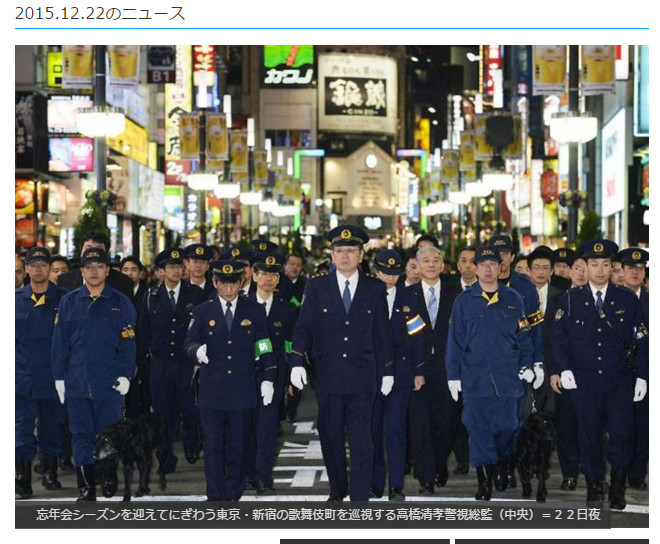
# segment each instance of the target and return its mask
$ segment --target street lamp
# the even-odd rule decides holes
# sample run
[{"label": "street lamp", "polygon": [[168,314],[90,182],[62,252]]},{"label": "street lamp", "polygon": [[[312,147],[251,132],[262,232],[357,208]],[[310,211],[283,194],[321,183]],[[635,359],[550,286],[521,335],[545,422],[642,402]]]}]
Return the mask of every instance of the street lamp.
[{"label": "street lamp", "polygon": [[586,112],[583,113],[570,111],[568,112],[562,112],[553,114],[550,120],[550,134],[553,140],[563,143],[585,143],[595,138],[598,131],[598,123],[597,118]]},{"label": "street lamp", "polygon": [[123,112],[120,108],[94,105],[96,106],[89,108],[80,109],[77,116],[77,131],[86,136],[91,138],[104,137],[114,137],[125,131],[125,116]]}]

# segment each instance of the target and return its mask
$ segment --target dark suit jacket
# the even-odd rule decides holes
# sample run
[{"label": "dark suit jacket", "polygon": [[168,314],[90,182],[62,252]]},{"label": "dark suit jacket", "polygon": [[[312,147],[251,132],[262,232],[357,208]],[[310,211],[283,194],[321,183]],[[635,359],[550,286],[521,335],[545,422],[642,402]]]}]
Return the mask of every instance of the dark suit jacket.
[{"label": "dark suit jacket", "polygon": [[[107,284],[132,300],[133,300],[133,283],[126,275],[111,268],[108,275]],[[83,285],[82,273],[80,267],[63,274],[57,278],[57,285],[71,291]]]},{"label": "dark suit jacket", "polygon": [[642,309],[644,323],[647,329],[649,328],[649,292],[646,288],[642,287],[640,298]]},{"label": "dark suit jacket", "polygon": [[134,296],[130,297],[137,311],[139,311],[141,307],[144,296],[148,291],[149,288],[145,281],[141,280],[137,291]]}]

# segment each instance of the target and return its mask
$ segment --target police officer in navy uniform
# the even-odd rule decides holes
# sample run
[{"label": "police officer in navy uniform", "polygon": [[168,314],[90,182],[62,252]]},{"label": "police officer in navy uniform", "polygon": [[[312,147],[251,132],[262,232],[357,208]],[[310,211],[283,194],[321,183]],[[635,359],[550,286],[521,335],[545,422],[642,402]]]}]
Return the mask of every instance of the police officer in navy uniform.
[{"label": "police officer in navy uniform", "polygon": [[477,500],[490,500],[494,465],[514,455],[514,437],[518,428],[518,401],[524,394],[523,381],[530,383],[534,378],[533,365],[533,349],[522,297],[514,290],[498,282],[501,258],[496,247],[482,246],[476,249],[474,261],[477,266],[478,283],[460,294],[456,299],[452,310],[446,356],[448,386],[454,400],[458,400],[459,391],[463,394],[463,422],[468,432],[470,462],[476,467],[478,480]]},{"label": "police officer in navy uniform", "polygon": [[[60,301],[67,291],[49,282],[51,259],[49,251],[41,246],[28,249],[26,257],[26,265],[30,280],[30,284],[15,290],[15,435],[16,493],[21,498],[32,497],[31,476],[31,462],[35,455],[38,446],[43,455],[44,470],[41,481],[46,490],[57,489],[61,487],[57,474],[58,457],[62,447],[62,427],[64,419],[64,409],[58,400],[54,384],[51,362],[51,346],[55,319]],[[37,440],[34,432],[37,419],[39,423]]]},{"label": "police officer in navy uniform", "polygon": [[[577,418],[581,468],[587,480],[587,502],[602,501],[604,472],[603,435],[608,432],[607,458],[611,468],[609,498],[611,509],[625,509],[625,478],[632,459],[634,431],[632,424],[634,414],[634,402],[642,401],[646,395],[648,379],[648,332],[643,322],[641,305],[635,294],[610,282],[612,267],[611,258],[619,249],[613,241],[598,239],[583,243],[580,251],[587,261],[589,284],[564,293],[554,316],[553,337],[555,364],[561,376],[561,387],[571,395]],[[636,370],[632,370],[625,352],[633,346],[637,347]]]},{"label": "police officer in navy uniform", "polygon": [[576,254],[576,252],[569,248],[560,248],[553,250],[554,258],[553,274],[550,279],[550,284],[563,290],[570,288],[571,284],[570,270],[572,261]]},{"label": "police officer in navy uniform", "polygon": [[[299,307],[299,301],[296,297],[293,282],[285,275],[283,270],[280,270],[279,275],[280,277],[276,293],[278,297],[282,298],[294,306]],[[266,252],[273,253],[279,252],[279,246],[271,241],[262,239],[256,239],[251,242],[254,249],[255,253],[262,253]],[[254,259],[252,259],[251,264],[254,264]],[[252,291],[249,295],[253,295]]]},{"label": "police officer in navy uniform", "polygon": [[[61,403],[66,400],[80,495],[78,501],[96,501],[93,452],[97,433],[118,421],[122,415],[122,398],[129,390],[131,378],[134,374],[136,354],[135,336],[136,312],[130,299],[105,283],[109,273],[107,252],[99,248],[89,248],[83,253],[80,265],[85,284],[61,298],[55,323],[51,354],[53,374],[56,389]],[[116,459],[104,460],[102,488],[104,496],[110,497],[117,491]]]},{"label": "police officer in navy uniform", "polygon": [[159,254],[157,261],[164,272],[164,280],[161,285],[151,288],[144,298],[139,316],[138,339],[140,361],[148,360],[151,398],[154,413],[162,417],[165,423],[167,448],[165,453],[164,470],[171,473],[175,470],[177,458],[173,451],[172,445],[175,435],[175,427],[179,420],[177,409],[181,412],[181,437],[186,458],[189,463],[195,463],[201,450],[201,438],[198,410],[194,402],[191,385],[194,363],[183,351],[183,345],[193,308],[207,299],[201,288],[182,280],[184,251],[179,248],[172,248]]},{"label": "police officer in navy uniform", "polygon": [[193,244],[186,246],[184,254],[184,264],[188,272],[188,278],[186,282],[197,286],[203,291],[205,299],[213,298],[215,294],[215,289],[209,273],[209,264],[212,258],[212,252],[210,248],[203,244]]},{"label": "police officer in navy uniform", "polygon": [[[277,366],[277,372],[272,402],[267,405],[260,404],[256,411],[246,455],[248,480],[254,481],[258,495],[274,495],[273,468],[275,461],[277,446],[277,431],[281,405],[289,379],[290,369],[288,361],[293,337],[293,330],[297,315],[295,308],[287,301],[277,295],[276,291],[285,258],[280,253],[257,253],[253,261],[253,280],[257,286],[256,294],[248,299],[264,307],[268,318],[269,333]],[[257,372],[257,384],[263,381],[262,372]]]},{"label": "police officer in navy uniform", "polygon": [[[267,316],[262,306],[238,294],[244,275],[244,263],[236,260],[218,260],[211,263],[217,295],[194,309],[184,346],[185,351],[199,368],[199,390],[198,401],[204,437],[204,461],[208,501],[239,501],[244,489],[242,461],[250,420],[248,412],[256,408],[259,401],[267,406],[272,403],[277,375],[277,364],[269,334]],[[263,378],[257,385],[257,373]]]},{"label": "police officer in navy uniform", "polygon": [[[649,392],[641,401],[634,403],[634,419],[635,433],[633,458],[628,473],[628,483],[630,487],[641,490],[649,489],[645,479],[648,470],[649,448]],[[632,247],[619,252],[619,257],[623,268],[624,286],[632,291],[639,298],[642,308],[642,314],[645,326],[649,329],[649,291],[644,287],[644,282],[649,254],[644,248]]]},{"label": "police officer in navy uniform", "polygon": [[[537,290],[530,278],[511,269],[511,264],[514,258],[513,249],[513,243],[511,237],[507,235],[495,235],[490,238],[488,244],[498,249],[501,257],[501,272],[499,278],[500,283],[512,288],[520,294],[525,304],[525,314],[531,329],[531,336],[534,349],[534,364],[533,368],[535,375],[534,385],[538,386],[545,381],[545,374],[543,364],[543,352],[542,329],[539,325],[543,322],[543,315]],[[516,487],[516,482],[514,472],[516,459],[512,456],[509,460],[503,458],[497,468],[497,475],[495,483],[496,489],[500,490]],[[530,408],[527,397],[528,388],[525,386],[525,394],[519,398],[519,430],[523,423],[527,412]],[[517,442],[517,433],[514,437],[514,443]]]},{"label": "police officer in navy uniform", "polygon": [[[413,390],[418,391],[425,383],[426,356],[424,330],[426,325],[420,314],[413,296],[402,287],[397,286],[398,278],[404,273],[403,260],[399,252],[395,250],[382,250],[376,256],[374,262],[377,278],[386,285],[387,293],[388,312],[393,342],[395,366],[394,387],[388,396],[376,395],[373,411],[372,425],[374,445],[374,463],[371,487],[371,496],[378,498],[382,496],[386,473],[389,487],[388,500],[399,501],[406,500],[403,493],[407,440],[407,417],[409,397]],[[387,467],[385,459],[385,449],[387,452]]]},{"label": "police officer in navy uniform", "polygon": [[[341,501],[349,493],[352,501],[365,501],[369,499],[373,461],[373,445],[371,435],[372,408],[376,394],[389,395],[394,383],[394,367],[384,283],[358,272],[364,253],[363,247],[369,240],[368,236],[361,228],[350,226],[337,226],[326,235],[332,246],[332,258],[337,270],[308,280],[298,320],[295,327],[291,358],[291,383],[300,390],[308,380],[304,368],[305,352],[311,352],[316,374],[316,393],[318,404],[318,430],[330,485],[330,501]],[[346,470],[345,429],[347,429],[351,461],[350,488]],[[378,376],[383,376],[379,384]]]},{"label": "police officer in navy uniform", "polygon": [[222,256],[222,260],[238,260],[244,264],[243,271],[244,276],[242,281],[242,285],[240,289],[239,294],[246,297],[253,295],[256,290],[256,285],[252,280],[252,272],[251,261],[254,256],[254,252],[252,249],[237,245],[226,251]]}]

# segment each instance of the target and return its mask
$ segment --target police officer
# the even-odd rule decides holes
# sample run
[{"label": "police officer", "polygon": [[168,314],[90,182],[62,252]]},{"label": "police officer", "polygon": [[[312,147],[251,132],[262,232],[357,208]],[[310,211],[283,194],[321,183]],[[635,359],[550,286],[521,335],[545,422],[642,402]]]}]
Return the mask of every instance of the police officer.
[{"label": "police officer", "polygon": [[[277,375],[277,366],[269,333],[266,314],[262,306],[238,295],[244,275],[244,263],[236,260],[218,260],[211,263],[217,295],[194,309],[184,346],[185,351],[199,366],[199,392],[198,401],[204,437],[204,462],[208,500],[218,501],[239,500],[244,490],[242,460],[250,420],[248,412],[256,408],[260,395],[265,406],[272,402]],[[262,380],[257,388],[257,371],[261,374]]]},{"label": "police officer", "polygon": [[[101,248],[89,248],[82,254],[81,267],[84,284],[61,299],[55,324],[51,355],[53,374],[56,389],[61,403],[66,400],[80,495],[78,501],[96,501],[93,451],[97,433],[120,419],[122,415],[122,397],[129,391],[130,379],[134,374],[136,353],[135,332],[136,312],[130,299],[105,283],[109,273],[107,253]],[[117,486],[116,469],[117,459],[104,461],[102,488],[105,497],[114,495]]]},{"label": "police officer", "polygon": [[251,261],[254,256],[254,252],[252,249],[241,246],[234,246],[223,254],[222,259],[225,260],[230,260],[232,259],[240,261],[244,264],[243,271],[243,282],[239,294],[247,297],[254,294],[257,285],[252,282],[252,274]]},{"label": "police officer", "polygon": [[514,452],[514,437],[518,428],[518,400],[525,393],[522,381],[531,382],[534,378],[533,365],[533,348],[530,336],[530,327],[526,317],[522,297],[514,290],[498,282],[501,258],[496,248],[482,245],[476,251],[474,261],[477,267],[478,283],[458,296],[452,310],[447,347],[446,361],[448,386],[454,400],[458,400],[459,391],[463,393],[463,418],[470,440],[470,462],[476,467],[478,481],[477,500],[491,500],[493,465],[512,456]]},{"label": "police officer", "polygon": [[[640,401],[634,404],[635,437],[633,458],[628,473],[628,483],[630,487],[642,490],[648,489],[645,479],[648,467],[649,451],[649,393]],[[649,292],[644,285],[649,254],[646,250],[636,247],[632,247],[619,252],[619,255],[623,269],[624,286],[631,290],[639,298],[642,308],[642,314],[645,326],[649,329]]]},{"label": "police officer", "polygon": [[[531,336],[534,349],[534,364],[533,368],[535,375],[534,388],[538,388],[544,381],[542,330],[539,326],[543,321],[543,313],[541,309],[539,297],[536,289],[530,278],[511,269],[511,265],[514,256],[512,238],[507,235],[494,235],[489,240],[489,245],[498,249],[501,257],[501,272],[499,276],[500,283],[512,288],[520,294],[525,304],[525,314],[529,324],[532,329]],[[516,482],[514,473],[515,465],[515,460],[513,456],[507,460],[502,459],[497,468],[497,477],[495,483],[496,489],[501,490],[516,487]],[[526,415],[532,406],[528,403],[527,388],[525,386],[525,394],[519,398],[519,429],[522,425]],[[514,443],[517,442],[517,433],[514,437]]]},{"label": "police officer", "polygon": [[38,436],[39,450],[44,453],[42,484],[48,490],[61,488],[57,473],[58,456],[62,447],[62,426],[64,419],[64,409],[58,400],[54,384],[50,353],[55,319],[60,301],[67,291],[49,282],[51,256],[48,250],[42,247],[33,247],[27,251],[26,264],[31,284],[15,290],[15,436],[16,492],[20,498],[32,497],[31,476],[31,461],[36,452],[37,441],[34,436],[35,422],[39,421]]},{"label": "police officer", "polygon": [[[625,509],[625,478],[632,458],[634,402],[639,402],[646,396],[648,377],[648,333],[643,321],[640,302],[633,293],[610,282],[612,267],[611,258],[619,249],[613,241],[597,239],[585,243],[579,250],[587,261],[589,284],[563,293],[555,315],[552,335],[556,368],[560,372],[562,389],[569,390],[577,418],[581,468],[587,480],[588,492],[586,501],[602,501],[604,469],[603,448],[603,435],[608,432],[607,456],[611,469],[609,500],[612,509]],[[630,367],[626,350],[633,346],[638,347],[635,375]]]},{"label": "police officer", "polygon": [[202,289],[181,279],[183,271],[183,250],[173,247],[156,257],[160,267],[164,269],[164,281],[160,286],[151,288],[144,299],[139,318],[139,357],[141,361],[148,361],[151,398],[154,413],[162,417],[165,423],[167,448],[165,453],[164,470],[171,473],[176,469],[177,457],[173,452],[172,445],[178,420],[177,406],[181,414],[181,437],[186,459],[190,464],[195,463],[201,450],[201,439],[198,410],[194,403],[191,385],[194,363],[183,351],[183,344],[193,308],[207,299]]},{"label": "police officer", "polygon": [[[280,277],[276,292],[277,296],[284,299],[296,307],[299,307],[300,301],[295,296],[295,292],[293,283],[286,275],[282,269],[279,273]],[[262,239],[256,239],[251,242],[254,249],[255,253],[263,253],[265,252],[274,253],[279,251],[279,246],[271,241]],[[253,257],[250,264],[254,264],[254,259]],[[253,292],[250,293],[252,296]]]},{"label": "police officer", "polygon": [[565,278],[570,281],[571,280],[570,275],[571,261],[575,255],[575,251],[569,248],[560,248],[553,251],[554,259],[553,276]]},{"label": "police officer", "polygon": [[[403,493],[407,440],[407,422],[408,402],[412,390],[418,391],[425,384],[425,370],[426,362],[425,341],[423,332],[426,326],[411,294],[402,287],[397,287],[398,278],[404,273],[402,256],[396,250],[382,250],[377,255],[374,261],[377,278],[384,283],[387,289],[387,299],[390,324],[393,341],[395,366],[394,385],[391,393],[387,396],[377,394],[373,409],[372,427],[374,444],[374,463],[370,497],[382,497],[386,472],[388,477],[389,490],[388,494],[389,500],[406,500]],[[385,449],[387,450],[387,470],[385,460]],[[385,437],[385,448],[382,446]]]},{"label": "police officer", "polygon": [[[294,307],[282,298],[276,295],[276,291],[283,265],[284,257],[278,253],[257,253],[253,261],[253,280],[257,286],[257,292],[249,299],[264,307],[268,318],[269,333],[277,366],[277,371],[272,402],[267,405],[261,405],[257,408],[246,455],[247,459],[247,478],[255,482],[257,495],[276,495],[273,485],[273,469],[277,447],[277,431],[281,403],[284,397],[285,389],[289,384],[289,376],[290,370],[288,362],[297,313]],[[260,384],[264,379],[261,372],[257,372],[257,383]]]},{"label": "police officer", "polygon": [[184,264],[188,273],[188,283],[195,285],[203,291],[205,299],[213,298],[215,294],[215,289],[209,274],[209,266],[212,256],[212,252],[210,248],[203,244],[192,244],[185,247]]},{"label": "police officer", "polygon": [[[350,498],[354,501],[368,501],[372,474],[373,446],[371,435],[372,408],[377,391],[386,396],[391,392],[394,382],[391,338],[384,284],[357,271],[364,256],[363,246],[369,241],[368,235],[360,228],[351,226],[337,226],[326,235],[332,246],[332,258],[337,270],[308,280],[300,313],[295,329],[291,357],[291,383],[300,390],[307,381],[304,368],[305,352],[311,351],[316,373],[316,393],[318,404],[318,427],[322,450],[330,484],[330,501],[341,501],[349,492],[344,434],[347,427],[351,459]],[[377,381],[379,375],[383,376],[381,382]]]}]

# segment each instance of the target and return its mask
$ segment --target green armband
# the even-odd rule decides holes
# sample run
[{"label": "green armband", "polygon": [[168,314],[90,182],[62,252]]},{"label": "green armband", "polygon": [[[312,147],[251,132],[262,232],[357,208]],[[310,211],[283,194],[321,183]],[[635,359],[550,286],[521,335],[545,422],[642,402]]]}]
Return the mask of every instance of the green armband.
[{"label": "green armband", "polygon": [[290,354],[292,350],[292,341],[285,340],[284,343],[285,350],[285,354]]},{"label": "green armband", "polygon": [[264,338],[266,339],[261,339],[255,342],[254,346],[255,348],[255,358],[258,359],[262,354],[272,353],[272,344],[269,338]]}]

